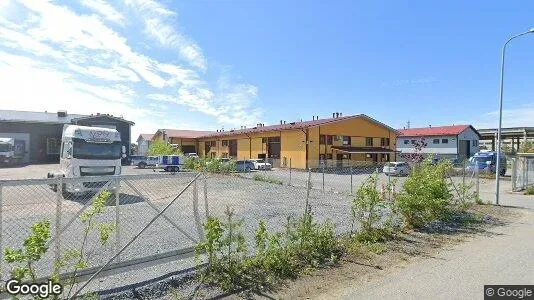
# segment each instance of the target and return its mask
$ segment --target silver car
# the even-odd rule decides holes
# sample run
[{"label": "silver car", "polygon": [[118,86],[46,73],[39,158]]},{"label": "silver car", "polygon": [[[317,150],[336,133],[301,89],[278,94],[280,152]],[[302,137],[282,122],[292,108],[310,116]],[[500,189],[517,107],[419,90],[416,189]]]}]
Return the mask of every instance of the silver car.
[{"label": "silver car", "polygon": [[410,166],[405,162],[390,162],[386,163],[383,169],[383,173],[389,176],[404,176],[408,175],[410,170]]}]

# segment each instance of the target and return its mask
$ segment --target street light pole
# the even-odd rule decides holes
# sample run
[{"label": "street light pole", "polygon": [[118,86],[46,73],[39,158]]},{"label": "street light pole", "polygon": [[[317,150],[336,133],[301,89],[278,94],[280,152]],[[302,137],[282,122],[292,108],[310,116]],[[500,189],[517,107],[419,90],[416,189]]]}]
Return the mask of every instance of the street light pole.
[{"label": "street light pole", "polygon": [[499,195],[500,173],[500,166],[501,144],[501,135],[502,119],[503,97],[504,76],[505,60],[506,46],[514,39],[519,37],[530,33],[534,33],[534,27],[528,31],[515,35],[509,38],[504,45],[502,51],[501,71],[500,82],[500,91],[499,114],[499,122],[497,136],[497,146],[496,171],[495,169],[496,177],[496,189],[495,193],[496,205],[499,205]]}]

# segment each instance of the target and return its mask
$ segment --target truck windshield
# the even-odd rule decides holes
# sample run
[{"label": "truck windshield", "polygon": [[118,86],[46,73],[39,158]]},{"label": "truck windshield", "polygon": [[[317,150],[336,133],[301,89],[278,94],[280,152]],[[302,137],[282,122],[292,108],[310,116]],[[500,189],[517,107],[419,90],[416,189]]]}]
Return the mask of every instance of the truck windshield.
[{"label": "truck windshield", "polygon": [[120,142],[106,143],[97,143],[87,142],[83,140],[74,140],[73,149],[73,157],[81,159],[120,159],[121,157],[122,146]]},{"label": "truck windshield", "polygon": [[4,143],[0,143],[0,152],[7,152],[12,151],[12,145],[10,144]]}]

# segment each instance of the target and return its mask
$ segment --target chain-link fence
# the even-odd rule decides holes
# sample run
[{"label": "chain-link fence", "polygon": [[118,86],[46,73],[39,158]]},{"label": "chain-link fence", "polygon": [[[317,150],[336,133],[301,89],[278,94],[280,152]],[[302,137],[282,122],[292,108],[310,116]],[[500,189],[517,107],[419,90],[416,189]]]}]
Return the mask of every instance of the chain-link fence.
[{"label": "chain-link fence", "polygon": [[[55,262],[62,260],[74,253],[80,253],[87,264],[77,270],[68,264],[62,271],[64,277],[70,278],[75,271],[78,278],[88,278],[94,275],[103,276],[111,270],[149,263],[163,259],[192,256],[193,248],[202,238],[202,230],[201,225],[206,219],[203,182],[198,179],[201,174],[185,172],[173,175],[152,174],[148,175],[107,176],[75,178],[63,178],[32,180],[10,180],[0,181],[0,250],[3,255],[5,249],[20,249],[31,232],[32,225],[44,220],[50,221],[51,238],[47,244],[48,250],[40,260],[32,263],[39,278],[49,278],[55,267]],[[102,212],[95,215],[92,221],[87,221],[87,216],[91,213],[95,199],[105,189],[111,193]],[[98,229],[98,224],[107,224],[115,228],[106,244],[101,243],[102,238]],[[13,265],[8,264],[1,254],[0,259],[0,273],[2,281],[8,279]],[[90,289],[99,289],[99,282],[95,281]],[[74,193],[81,189],[84,193]],[[75,264],[77,259],[68,263]]]},{"label": "chain-link fence", "polygon": [[534,154],[517,154],[516,158],[512,159],[512,191],[520,191],[528,188],[534,185]]},{"label": "chain-link fence", "polygon": [[[39,277],[47,278],[53,270],[54,262],[69,251],[86,247],[88,265],[76,273],[84,280],[89,279],[93,281],[83,291],[108,289],[131,282],[135,283],[192,266],[193,247],[203,238],[202,225],[209,215],[224,219],[226,207],[230,207],[238,218],[244,218],[243,228],[250,242],[254,240],[254,233],[260,220],[264,220],[271,231],[283,231],[288,218],[299,218],[309,206],[317,221],[332,220],[338,235],[348,233],[352,227],[351,201],[358,188],[374,173],[377,177],[377,186],[384,199],[394,200],[411,169],[406,163],[394,164],[349,161],[339,165],[315,162],[308,162],[311,167],[301,171],[288,167],[227,174],[217,174],[193,172],[181,172],[170,174],[135,175],[0,181],[0,251],[9,248],[20,248],[24,240],[30,233],[32,224],[44,219],[50,220],[52,233],[48,252],[36,265]],[[101,245],[96,231],[86,235],[86,225],[79,217],[89,210],[97,194],[104,190],[110,190],[112,195],[102,213],[97,216],[95,223],[108,223],[117,226],[106,245]],[[452,169],[447,179],[454,197],[459,201],[470,201],[479,188],[479,170],[469,170],[464,163]],[[96,277],[130,270],[136,266],[142,266],[143,270],[128,278],[122,276],[114,283],[92,280]],[[10,267],[1,256],[0,261],[0,271],[3,281],[9,277]],[[78,188],[92,188],[92,192],[79,194],[70,193]],[[171,261],[178,261],[171,269],[160,264]],[[149,266],[158,266],[152,274],[147,271]]]}]

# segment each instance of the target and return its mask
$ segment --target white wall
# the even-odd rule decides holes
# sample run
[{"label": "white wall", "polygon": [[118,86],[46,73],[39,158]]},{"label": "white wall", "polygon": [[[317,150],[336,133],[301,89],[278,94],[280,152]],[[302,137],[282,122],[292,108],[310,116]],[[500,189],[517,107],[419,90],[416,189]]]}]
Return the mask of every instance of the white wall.
[{"label": "white wall", "polygon": [[[417,137],[397,137],[397,150],[403,153],[414,153],[414,148],[411,142],[408,142],[408,144],[404,144],[405,140],[411,141],[412,140],[418,140],[424,138],[425,142],[428,143],[426,147],[422,149],[421,153],[432,154],[440,154],[457,155],[457,141],[456,136],[452,135],[453,136],[439,136]],[[434,139],[439,139],[439,143],[435,144],[433,143]],[[442,139],[447,139],[449,143],[442,143]]]},{"label": "white wall", "polygon": [[[479,152],[479,138],[475,131],[470,127],[468,128],[458,135],[459,140],[469,140],[470,146],[470,154],[471,156],[478,152]],[[475,143],[472,142],[475,141]]]},{"label": "white wall", "polygon": [[146,140],[142,139],[139,139],[138,142],[138,154],[136,155],[147,155],[147,152],[149,148],[150,144],[151,141]]}]

